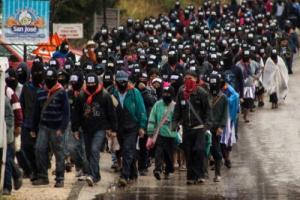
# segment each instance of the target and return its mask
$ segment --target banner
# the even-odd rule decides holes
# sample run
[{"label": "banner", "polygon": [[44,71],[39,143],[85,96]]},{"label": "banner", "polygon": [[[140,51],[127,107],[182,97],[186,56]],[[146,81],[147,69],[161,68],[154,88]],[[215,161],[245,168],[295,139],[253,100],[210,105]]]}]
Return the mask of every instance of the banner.
[{"label": "banner", "polygon": [[2,34],[5,42],[10,43],[33,44],[44,42],[48,42],[49,34],[49,18],[50,4],[49,0],[3,0],[3,21]]},{"label": "banner", "polygon": [[59,37],[65,37],[69,39],[82,39],[83,37],[83,25],[84,24],[80,23],[64,24],[60,23],[58,24],[53,24],[53,33],[57,33]]}]

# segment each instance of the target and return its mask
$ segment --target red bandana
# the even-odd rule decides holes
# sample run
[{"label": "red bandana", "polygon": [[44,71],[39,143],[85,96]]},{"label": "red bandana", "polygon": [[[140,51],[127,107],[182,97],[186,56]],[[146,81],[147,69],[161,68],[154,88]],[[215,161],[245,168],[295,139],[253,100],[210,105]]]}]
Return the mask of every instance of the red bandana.
[{"label": "red bandana", "polygon": [[62,85],[61,84],[57,82],[56,85],[55,85],[50,89],[48,89],[48,98],[54,94],[56,92],[61,89],[63,89]]},{"label": "red bandana", "polygon": [[85,87],[84,91],[88,96],[87,101],[86,99],[87,104],[91,105],[90,104],[92,103],[93,99],[94,96],[100,92],[103,88],[103,84],[100,84],[94,93],[92,95]]},{"label": "red bandana", "polygon": [[197,88],[197,84],[196,81],[190,80],[191,79],[187,80],[186,79],[184,86],[184,98],[185,100],[189,99],[189,98],[193,91]]}]

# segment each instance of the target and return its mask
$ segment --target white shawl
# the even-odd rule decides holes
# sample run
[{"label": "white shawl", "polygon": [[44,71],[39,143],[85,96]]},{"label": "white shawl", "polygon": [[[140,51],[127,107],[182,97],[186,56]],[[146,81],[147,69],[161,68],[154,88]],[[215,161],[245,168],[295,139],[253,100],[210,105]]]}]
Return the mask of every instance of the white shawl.
[{"label": "white shawl", "polygon": [[288,93],[288,78],[289,80],[288,71],[286,65],[282,58],[279,55],[277,64],[269,57],[266,62],[264,70],[263,79],[263,85],[269,95],[270,95],[275,92],[276,92],[279,101],[283,101],[286,97]]}]

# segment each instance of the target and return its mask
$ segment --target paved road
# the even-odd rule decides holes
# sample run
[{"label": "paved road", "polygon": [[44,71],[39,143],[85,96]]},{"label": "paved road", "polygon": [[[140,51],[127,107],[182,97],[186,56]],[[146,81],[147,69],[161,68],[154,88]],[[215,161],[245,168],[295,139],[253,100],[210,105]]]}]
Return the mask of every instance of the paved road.
[{"label": "paved road", "polygon": [[[123,191],[114,192],[102,195],[98,195],[96,199],[114,200],[123,199],[140,199],[145,200],[159,199],[163,200],[172,199],[255,199],[300,199],[300,92],[299,88],[300,74],[300,58],[295,61],[295,74],[290,77],[290,91],[286,102],[280,106],[278,110],[271,110],[268,102],[263,109],[260,109],[251,115],[251,124],[240,124],[240,134],[238,143],[234,148],[232,156],[233,163],[233,167],[230,171],[224,167],[222,171],[223,175],[223,182],[216,184],[212,182],[213,174],[210,174],[211,179],[203,185],[193,186],[185,186],[185,174],[182,172],[177,172],[172,180],[157,181],[152,177],[141,177],[135,185]],[[268,98],[266,97],[266,103]]]},{"label": "paved road", "polygon": [[42,200],[75,199],[83,200],[92,199],[117,200],[121,199],[132,200],[132,199],[141,200],[195,199],[277,199],[281,200],[288,199],[300,199],[300,91],[298,87],[300,79],[300,57],[295,62],[295,74],[290,77],[290,91],[286,102],[280,106],[278,110],[271,110],[268,102],[264,108],[258,110],[252,114],[250,124],[240,124],[240,131],[238,144],[234,148],[232,156],[233,166],[231,170],[224,168],[222,169],[223,179],[221,183],[216,184],[212,181],[213,173],[210,174],[211,179],[203,185],[193,186],[185,186],[185,172],[177,172],[172,180],[157,182],[150,172],[148,177],[140,177],[137,183],[128,188],[122,190],[111,188],[112,192],[104,194],[109,186],[116,180],[117,174],[112,173],[110,166],[111,164],[110,155],[104,154],[101,159],[101,164],[102,182],[90,189],[85,183],[76,182],[74,173],[66,173],[65,188],[61,189],[57,189],[53,187],[54,176],[50,176],[51,184],[46,186],[33,187],[28,180],[24,180],[24,187],[20,190],[13,193],[12,199],[30,200],[35,199]]}]

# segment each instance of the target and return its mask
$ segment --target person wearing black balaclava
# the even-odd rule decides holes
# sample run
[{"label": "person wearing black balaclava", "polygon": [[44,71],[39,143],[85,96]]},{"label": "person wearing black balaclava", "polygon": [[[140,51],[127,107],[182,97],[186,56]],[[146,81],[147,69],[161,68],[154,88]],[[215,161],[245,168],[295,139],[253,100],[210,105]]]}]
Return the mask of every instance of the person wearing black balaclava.
[{"label": "person wearing black balaclava", "polygon": [[65,70],[61,69],[59,70],[58,71],[58,82],[65,88],[63,89],[68,89],[69,84],[69,80],[70,76]]},{"label": "person wearing black balaclava", "polygon": [[121,152],[122,160],[122,169],[119,181],[117,182],[122,186],[126,186],[130,180],[137,180],[137,169],[136,164],[137,154],[136,150],[137,138],[143,138],[145,133],[145,129],[147,125],[147,115],[145,107],[142,96],[139,90],[133,87],[129,82],[129,74],[124,71],[118,71],[116,75],[116,86],[117,90],[113,94],[118,101],[118,105],[116,109],[118,114],[118,121],[123,123],[119,123],[117,134],[118,139],[122,150]]},{"label": "person wearing black balaclava", "polygon": [[257,70],[258,63],[254,61],[249,57],[251,57],[249,49],[244,49],[242,53],[242,58],[236,65],[242,70],[244,83],[243,98],[242,104],[243,110],[244,119],[245,123],[249,123],[250,122],[248,118],[248,116],[249,110],[253,109],[254,103],[255,93],[255,89],[254,80]]},{"label": "person wearing black balaclava", "polygon": [[[163,89],[162,99],[156,102],[151,111],[150,115],[147,129],[149,137],[152,137],[155,133],[155,131],[160,124],[163,119],[166,122],[162,124],[157,139],[155,146],[155,168],[153,172],[156,179],[161,181],[161,175],[164,171],[165,179],[169,179],[171,173],[174,173],[174,154],[176,146],[175,145],[175,139],[177,134],[175,131],[171,131],[170,126],[173,115],[174,106],[175,104],[174,100],[175,94],[174,89],[171,85],[166,85]],[[168,114],[165,118],[164,116],[168,111]],[[162,166],[165,162],[165,167]]]},{"label": "person wearing black balaclava", "polygon": [[17,74],[15,70],[11,68],[10,68],[6,70],[6,76],[5,80],[7,87],[9,87],[14,91],[15,91],[18,85],[18,83]]},{"label": "person wearing black balaclava", "polygon": [[[10,132],[7,136],[7,146],[8,150],[6,155],[7,159],[6,162],[7,162],[5,170],[4,186],[4,190],[11,192],[12,188],[12,179],[14,183],[14,189],[17,190],[22,187],[22,182],[23,174],[19,167],[14,160],[15,154],[19,164],[23,168],[28,172],[28,166],[25,165],[27,164],[22,162],[27,161],[23,151],[22,153],[21,149],[21,127],[23,119],[22,110],[18,97],[15,91],[16,84],[18,84],[17,75],[15,70],[11,68],[8,68],[5,73],[5,96],[9,101],[12,108],[13,114],[13,127]],[[14,148],[14,154],[9,153]]]},{"label": "person wearing black balaclava", "polygon": [[209,89],[210,93],[209,98],[210,112],[211,110],[210,119],[211,126],[210,130],[212,134],[212,140],[211,153],[214,159],[215,163],[215,176],[214,181],[216,182],[220,182],[221,180],[221,174],[222,156],[220,140],[226,126],[228,117],[228,101],[226,96],[221,90],[221,75],[219,74],[211,74],[209,78]]},{"label": "person wearing black balaclava", "polygon": [[204,50],[206,49],[199,49],[196,54],[196,58],[199,65],[199,75],[201,80],[202,78],[205,74],[206,74],[208,70],[211,70],[211,66],[209,62],[207,61],[206,57],[207,51]]},{"label": "person wearing black balaclava", "polygon": [[69,59],[68,58],[64,64],[64,67],[63,68],[68,75],[69,76],[72,74],[75,69],[75,63],[71,60]]},{"label": "person wearing black balaclava", "polygon": [[16,70],[17,76],[17,78],[19,83],[17,87],[16,92],[18,96],[19,98],[22,90],[23,85],[27,82],[29,81],[30,77],[30,73],[28,67],[26,63],[22,62],[22,64],[21,62]]},{"label": "person wearing black balaclava", "polygon": [[[135,85],[136,88],[141,92],[145,106],[147,114],[147,117],[149,117],[151,110],[157,99],[154,91],[147,87],[148,81],[148,77],[146,73],[140,73],[140,74],[139,78]],[[138,169],[141,176],[145,176],[147,174],[148,170],[149,157],[148,154],[149,153],[146,148],[146,143],[148,138],[146,134],[145,137],[139,139],[140,151],[139,149]]]},{"label": "person wearing black balaclava", "polygon": [[171,79],[173,83],[172,84],[173,88],[175,85],[175,92],[176,94],[179,88],[182,84],[183,82],[183,78],[184,70],[182,66],[182,65],[179,64],[177,55],[175,51],[170,51],[168,54],[168,63],[165,64],[161,69],[161,71],[162,79],[167,82],[171,82]]},{"label": "person wearing black balaclava", "polygon": [[58,59],[62,58],[66,59],[68,56],[70,51],[69,47],[69,43],[68,45],[67,41],[63,41],[60,46],[58,51],[54,52],[53,56],[51,57],[54,59]]},{"label": "person wearing black balaclava", "polygon": [[93,73],[91,73],[86,76],[86,86],[84,89],[83,94],[76,103],[75,108],[74,116],[72,120],[72,130],[77,137],[80,135],[79,130],[82,129],[84,138],[88,169],[87,170],[88,175],[86,179],[87,182],[90,187],[101,180],[100,171],[99,161],[100,157],[100,151],[102,148],[103,143],[107,134],[111,134],[117,130],[117,115],[113,103],[112,99],[109,93],[103,88],[103,84],[99,84],[99,81],[97,75]]},{"label": "person wearing black balaclava", "polygon": [[[67,141],[66,147],[69,152],[71,158],[74,162],[76,171],[76,177],[80,178],[85,174],[87,174],[86,157],[84,146],[83,133],[82,131],[79,131],[79,134],[75,133],[74,134],[70,128],[69,132],[66,133]],[[77,71],[78,72],[73,72],[70,76],[70,80],[69,82],[71,87],[68,91],[68,96],[70,105],[71,121],[75,114],[75,106],[77,101],[78,101],[84,82],[83,74],[82,73]]]},{"label": "person wearing black balaclava", "polygon": [[27,82],[23,86],[23,88],[20,96],[20,100],[21,106],[23,110],[23,121],[21,133],[21,151],[24,152],[26,158],[22,163],[26,167],[21,166],[24,171],[26,176],[30,177],[31,182],[32,181],[36,180],[37,176],[37,172],[35,152],[34,152],[36,140],[36,135],[31,135],[30,132],[33,125],[33,113],[32,111],[35,105],[36,94],[43,90],[42,89],[44,76],[43,69],[43,64],[39,62],[33,62],[31,70],[31,74],[32,80]]},{"label": "person wearing black balaclava", "polygon": [[37,179],[32,182],[33,185],[48,185],[49,183],[48,175],[49,149],[49,145],[51,145],[51,149],[55,156],[56,164],[56,168],[55,172],[56,176],[55,181],[56,179],[55,187],[59,188],[64,187],[64,173],[65,169],[64,152],[64,134],[68,126],[70,118],[70,108],[67,93],[58,81],[57,82],[58,77],[56,69],[51,68],[45,71],[45,90],[41,90],[37,95],[34,108],[33,121],[33,125],[31,129],[31,135],[37,137],[35,149],[37,168]]},{"label": "person wearing black balaclava", "polygon": [[224,79],[226,83],[231,85],[239,95],[241,100],[243,97],[243,84],[244,86],[243,75],[242,70],[233,63],[233,53],[232,55],[231,51],[225,51],[223,54],[223,66],[221,70],[222,73],[224,77]]}]

